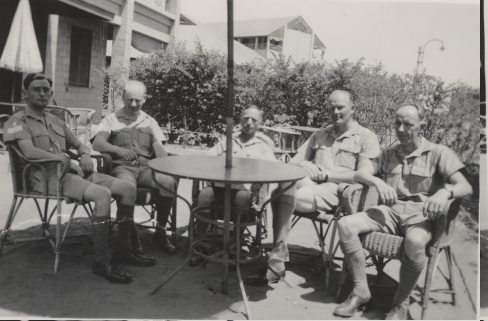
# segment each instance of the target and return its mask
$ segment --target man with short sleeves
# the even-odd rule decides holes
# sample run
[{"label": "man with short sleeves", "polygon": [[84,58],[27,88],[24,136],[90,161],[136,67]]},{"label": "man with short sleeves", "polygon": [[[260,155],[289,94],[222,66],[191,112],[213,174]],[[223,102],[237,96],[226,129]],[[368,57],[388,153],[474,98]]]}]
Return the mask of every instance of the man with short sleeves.
[{"label": "man with short sleeves", "polygon": [[[108,153],[112,156],[114,166],[113,175],[120,179],[131,182],[140,187],[159,189],[159,196],[156,201],[157,219],[158,225],[152,239],[159,250],[171,254],[176,252],[176,248],[170,243],[167,237],[165,227],[167,223],[174,200],[174,196],[169,192],[161,188],[153,181],[151,170],[148,166],[149,160],[158,157],[164,157],[168,155],[161,143],[167,140],[155,119],[141,110],[146,100],[146,87],[141,81],[129,80],[124,87],[124,107],[113,113],[106,116],[99,125],[93,135],[93,148],[98,151]],[[171,190],[175,190],[176,182],[173,177],[158,173],[155,177],[159,184]],[[141,252],[140,242],[137,241]]]},{"label": "man with short sleeves", "polygon": [[[154,264],[154,258],[134,253],[129,240],[133,217],[135,197],[135,185],[93,171],[93,163],[90,156],[90,148],[82,144],[80,140],[70,131],[64,122],[52,114],[44,112],[52,95],[52,80],[39,73],[28,75],[23,82],[27,103],[25,110],[12,115],[5,125],[4,130],[4,142],[18,145],[25,158],[32,160],[64,160],[68,147],[76,148],[80,156],[80,164],[70,163],[70,173],[65,174],[62,181],[62,194],[79,203],[83,201],[93,201],[95,205],[91,219],[95,251],[95,261],[93,265],[93,272],[114,283],[131,283],[131,276],[117,267],[111,260],[108,247],[109,220],[111,197],[115,197],[119,204],[117,212],[117,216],[121,222],[119,229],[119,248],[114,254],[113,260],[137,266],[148,266]],[[57,165],[49,165],[45,174],[41,169],[31,170],[29,178],[30,188],[34,191],[42,193],[47,179],[48,194],[53,195],[57,194]]]},{"label": "man with short sleeves", "polygon": [[[356,181],[378,188],[381,204],[363,212],[343,217],[338,224],[340,243],[346,261],[349,265],[354,287],[348,298],[336,308],[335,315],[350,317],[370,300],[371,295],[367,283],[365,268],[365,258],[358,234],[376,231],[403,236],[405,240],[405,256],[401,262],[399,287],[393,300],[393,307],[385,318],[391,320],[407,320],[409,297],[426,263],[425,247],[432,238],[433,226],[432,222],[440,215],[445,215],[449,199],[466,197],[472,194],[472,188],[462,173],[464,166],[455,153],[447,147],[429,142],[419,134],[426,126],[424,108],[413,104],[405,104],[398,109],[395,116],[395,129],[399,144],[383,150],[373,162],[374,170],[373,174],[367,171],[358,171],[355,176]],[[374,177],[377,172],[382,178]]]},{"label": "man with short sleeves", "polygon": [[[262,121],[262,112],[256,105],[251,105],[243,111],[240,122],[241,126],[241,131],[234,134],[232,138],[233,146],[232,145],[233,157],[258,159],[272,161],[277,161],[273,153],[268,145],[268,141],[262,134],[258,133],[259,128]],[[206,207],[210,206],[214,203],[223,204],[225,191],[224,184],[215,183],[211,186],[208,186],[201,190],[198,197],[197,207]],[[233,206],[237,208],[248,209],[253,201],[252,194],[255,189],[252,184],[234,184],[231,188],[231,194]],[[208,153],[209,156],[225,156],[226,150],[226,137],[215,145]],[[255,206],[259,210],[266,200],[268,186],[265,184],[260,187]],[[196,239],[204,238],[208,225],[201,221],[197,221],[197,228]],[[200,257],[194,257],[190,263],[193,266],[202,261]]]},{"label": "man with short sleeves", "polygon": [[[330,94],[327,104],[329,116],[333,123],[332,125],[317,131],[309,139],[307,147],[300,149],[298,154],[289,162],[305,168],[309,174],[272,203],[273,213],[273,249],[269,254],[267,271],[247,278],[245,283],[255,285],[266,285],[277,281],[285,275],[285,262],[289,261],[287,242],[291,217],[295,210],[306,213],[320,210],[329,212],[335,208],[339,202],[337,193],[338,183],[355,183],[354,177],[355,171],[363,169],[370,172],[374,171],[370,160],[379,153],[379,145],[377,137],[374,133],[358,124],[353,118],[355,109],[352,96],[348,91],[336,90]],[[280,184],[280,189],[289,184]]]}]

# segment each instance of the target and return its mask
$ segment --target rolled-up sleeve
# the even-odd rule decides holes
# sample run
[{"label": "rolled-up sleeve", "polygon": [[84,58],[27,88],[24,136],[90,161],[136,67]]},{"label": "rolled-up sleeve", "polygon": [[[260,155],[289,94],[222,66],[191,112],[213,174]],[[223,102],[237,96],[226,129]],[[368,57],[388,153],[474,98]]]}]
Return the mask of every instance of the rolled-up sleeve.
[{"label": "rolled-up sleeve", "polygon": [[361,140],[361,148],[358,157],[358,161],[360,161],[364,159],[373,159],[379,155],[380,153],[380,148],[377,136],[373,133],[371,131],[367,131],[363,136]]},{"label": "rolled-up sleeve", "polygon": [[157,120],[151,119],[151,122],[150,127],[154,137],[155,142],[157,141],[162,142],[167,141],[167,139],[156,121]]},{"label": "rolled-up sleeve", "polygon": [[14,115],[4,124],[3,139],[5,143],[12,142],[17,141],[15,140],[31,139],[31,135],[27,125],[24,120]]}]

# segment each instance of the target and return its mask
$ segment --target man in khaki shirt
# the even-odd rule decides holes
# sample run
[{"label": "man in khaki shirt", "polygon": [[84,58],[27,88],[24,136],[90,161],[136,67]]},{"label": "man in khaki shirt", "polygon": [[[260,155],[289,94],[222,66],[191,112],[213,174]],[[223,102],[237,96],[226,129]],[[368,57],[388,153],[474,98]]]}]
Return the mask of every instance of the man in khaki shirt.
[{"label": "man in khaki shirt", "polygon": [[[313,212],[317,210],[330,211],[338,205],[337,187],[339,183],[355,183],[354,176],[356,170],[373,171],[371,161],[379,152],[379,145],[376,135],[356,122],[353,118],[355,109],[352,97],[348,91],[336,90],[330,94],[327,104],[330,117],[334,124],[316,132],[310,138],[306,149],[302,149],[290,162],[306,169],[308,173],[307,177],[297,182],[298,183],[272,203],[273,213],[273,249],[269,254],[267,271],[246,279],[246,284],[259,285],[266,285],[277,281],[285,275],[285,262],[289,261],[287,242],[291,217],[294,211],[307,212]],[[280,189],[289,184],[280,184]]]},{"label": "man in khaki shirt", "polygon": [[[381,204],[366,211],[341,218],[338,224],[340,243],[345,259],[349,266],[354,284],[354,288],[348,298],[336,308],[335,314],[344,317],[351,317],[358,309],[369,301],[371,296],[367,282],[365,268],[365,258],[358,234],[376,231],[404,236],[405,240],[405,256],[401,262],[399,287],[393,301],[393,307],[385,318],[391,320],[406,320],[410,295],[424,267],[426,260],[425,248],[432,237],[432,222],[438,215],[445,215],[449,199],[466,197],[472,194],[472,188],[461,171],[464,166],[455,153],[448,148],[428,141],[419,134],[425,127],[425,111],[422,107],[411,104],[405,104],[398,109],[395,116],[395,130],[400,144],[383,150],[373,162],[374,172],[359,170],[354,177],[357,181],[377,188],[380,198]],[[379,174],[382,178],[376,177],[372,174]]]},{"label": "man in khaki shirt", "polygon": [[[141,110],[146,100],[146,87],[141,81],[129,80],[124,87],[124,107],[112,114],[107,115],[101,122],[92,136],[94,149],[100,152],[108,153],[112,156],[114,165],[113,175],[122,180],[130,182],[139,187],[159,189],[159,196],[156,201],[157,218],[158,226],[153,236],[153,243],[162,251],[171,254],[176,252],[175,247],[168,240],[165,229],[174,200],[174,196],[157,185],[152,178],[151,170],[148,165],[149,160],[156,157],[166,157],[167,153],[162,144],[166,139],[155,119]],[[175,190],[176,184],[175,178],[159,173],[154,176],[159,184],[171,190]],[[139,252],[144,253],[138,240],[139,246]]]}]

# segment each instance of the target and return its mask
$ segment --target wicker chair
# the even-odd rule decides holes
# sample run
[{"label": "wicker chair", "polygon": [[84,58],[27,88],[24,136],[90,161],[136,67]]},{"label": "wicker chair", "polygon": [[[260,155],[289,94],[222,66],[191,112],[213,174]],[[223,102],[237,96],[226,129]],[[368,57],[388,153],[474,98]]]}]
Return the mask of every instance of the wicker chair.
[{"label": "wicker chair", "polygon": [[[155,203],[159,193],[159,189],[147,188],[142,188],[138,187],[137,189],[136,206],[142,206],[145,211],[149,214],[149,218],[147,220],[140,222],[135,222],[135,227],[148,228],[157,228],[156,221],[156,207]],[[107,153],[101,153],[101,163],[98,169],[99,172],[109,175],[112,175],[113,169],[112,156]],[[175,198],[172,208],[172,211],[168,221],[169,226],[172,238],[172,243],[176,246],[177,242],[176,225],[177,203]],[[147,223],[151,223],[151,225],[147,225]]]},{"label": "wicker chair", "polygon": [[[452,304],[456,306],[456,293],[453,280],[453,254],[450,247],[452,241],[455,225],[455,220],[460,208],[461,200],[457,199],[450,202],[449,209],[447,215],[441,216],[435,220],[433,237],[426,250],[428,257],[427,271],[425,279],[425,285],[421,292],[422,298],[422,318],[423,320],[428,306],[429,298],[431,292],[439,292],[451,294],[452,298]],[[377,270],[377,280],[385,277],[384,268],[387,263],[394,259],[400,260],[404,255],[404,237],[378,232],[371,232],[359,236],[365,250],[368,251]],[[350,187],[344,192],[343,197],[344,210],[345,214],[351,214],[364,211],[373,206],[377,205],[379,201],[378,194],[375,187],[369,187],[359,184],[355,184]],[[448,276],[443,275],[448,284],[449,289],[441,289],[431,290],[431,286],[435,271],[438,266],[438,259],[441,253],[445,253],[448,269]],[[337,300],[340,296],[348,271],[347,263],[344,261],[339,287],[336,296]]]},{"label": "wicker chair", "polygon": [[[7,147],[9,155],[13,185],[13,200],[4,229],[0,234],[0,255],[4,245],[10,245],[25,242],[43,240],[47,240],[51,245],[55,254],[54,273],[58,271],[61,249],[61,247],[66,237],[73,237],[91,234],[89,233],[71,235],[67,235],[68,230],[78,205],[75,205],[70,215],[62,236],[61,237],[62,228],[61,224],[62,210],[62,203],[65,199],[62,193],[62,180],[65,174],[69,171],[70,165],[70,159],[57,161],[49,160],[29,160],[24,157],[18,147],[9,144]],[[14,220],[24,199],[33,198],[37,208],[42,225],[42,237],[20,239],[13,239],[9,234],[11,228]],[[29,172],[33,169],[42,169],[45,174],[47,165],[52,166],[54,163],[57,167],[57,178],[58,184],[56,194],[48,194],[47,185],[47,178],[43,193],[39,193],[31,190],[28,183]],[[56,234],[52,236],[49,230],[50,226],[50,222],[55,212],[57,217],[56,224]],[[90,218],[92,210],[88,202],[89,209],[85,206],[88,204],[81,204]],[[49,214],[49,200],[55,200],[57,203]],[[44,210],[42,210],[38,200],[44,200]]]}]

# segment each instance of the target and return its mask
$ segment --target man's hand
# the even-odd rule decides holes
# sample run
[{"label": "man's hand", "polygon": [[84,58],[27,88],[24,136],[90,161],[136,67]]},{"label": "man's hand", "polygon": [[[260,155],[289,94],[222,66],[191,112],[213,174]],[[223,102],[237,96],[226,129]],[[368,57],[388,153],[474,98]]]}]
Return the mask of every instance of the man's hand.
[{"label": "man's hand", "polygon": [[71,162],[70,165],[70,169],[76,172],[76,174],[82,177],[84,177],[84,175],[83,171],[80,166],[79,166],[73,162]]},{"label": "man's hand", "polygon": [[137,154],[135,151],[127,149],[120,148],[117,152],[117,155],[121,158],[128,161],[135,160],[137,160]]},{"label": "man's hand", "polygon": [[318,166],[313,163],[309,161],[303,161],[297,164],[306,170],[307,170],[307,174],[310,179],[314,181],[319,181],[319,178],[321,174],[325,177]]},{"label": "man's hand", "polygon": [[429,219],[427,220],[434,220],[439,216],[437,215],[442,215],[446,213],[446,209],[450,195],[450,192],[443,188],[438,190],[435,194],[428,198],[424,203],[423,211],[423,215]]},{"label": "man's hand", "polygon": [[380,199],[383,204],[388,206],[390,207],[397,203],[398,199],[397,193],[396,193],[395,189],[386,183],[382,180],[378,178],[375,182],[376,183],[375,185],[377,189]]},{"label": "man's hand", "polygon": [[93,163],[91,158],[90,156],[86,154],[82,154],[80,158],[80,160],[79,164],[82,170],[87,173],[92,173],[94,169]]}]

